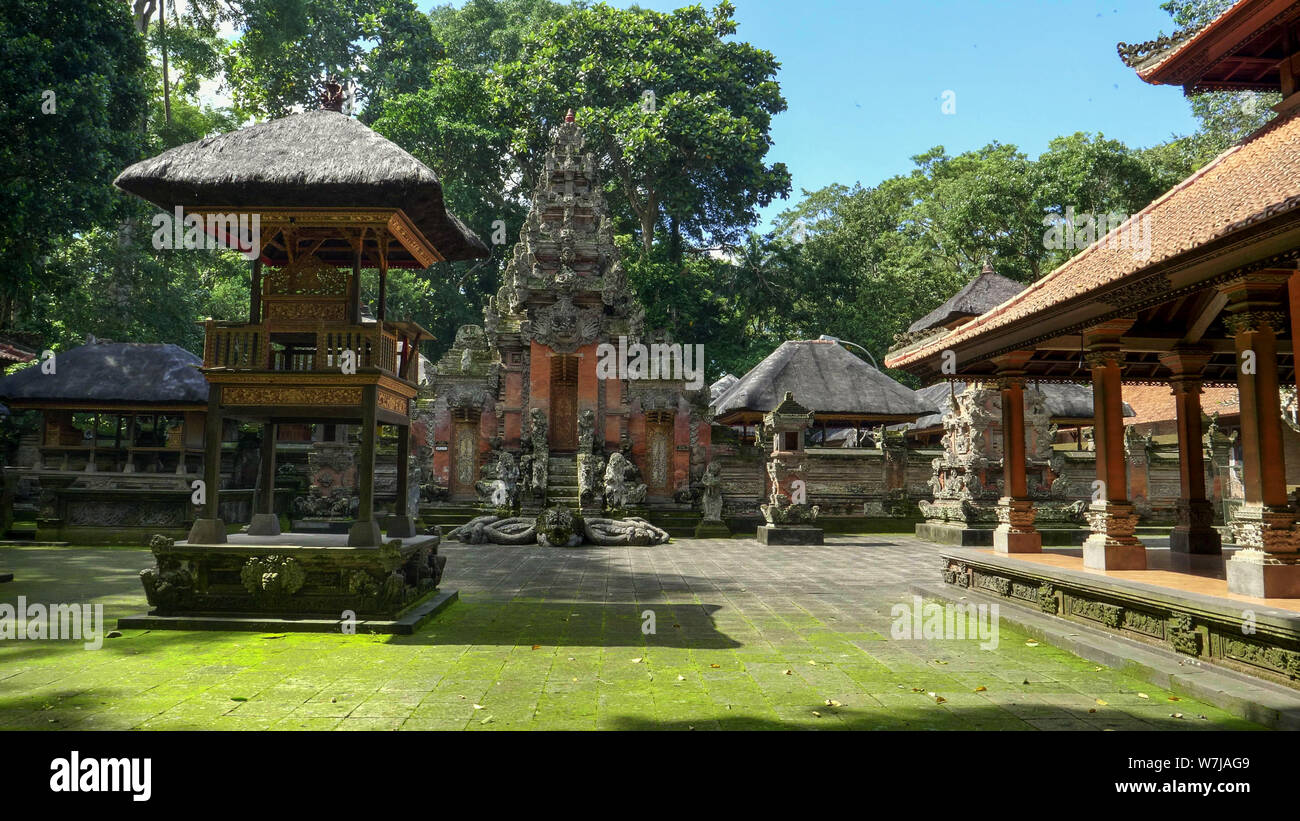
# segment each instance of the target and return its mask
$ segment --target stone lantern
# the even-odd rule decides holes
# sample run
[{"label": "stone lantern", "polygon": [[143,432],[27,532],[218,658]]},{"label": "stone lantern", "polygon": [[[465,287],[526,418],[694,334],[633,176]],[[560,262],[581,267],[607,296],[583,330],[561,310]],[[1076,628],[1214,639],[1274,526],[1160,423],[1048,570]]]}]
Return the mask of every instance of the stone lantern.
[{"label": "stone lantern", "polygon": [[757,528],[757,540],[763,544],[823,544],[823,530],[814,525],[820,508],[807,505],[807,486],[804,461],[804,435],[813,421],[813,413],[796,401],[792,392],[786,391],[780,404],[764,416],[765,433],[771,436],[772,450],[767,463],[769,502],[760,508],[767,523]]}]

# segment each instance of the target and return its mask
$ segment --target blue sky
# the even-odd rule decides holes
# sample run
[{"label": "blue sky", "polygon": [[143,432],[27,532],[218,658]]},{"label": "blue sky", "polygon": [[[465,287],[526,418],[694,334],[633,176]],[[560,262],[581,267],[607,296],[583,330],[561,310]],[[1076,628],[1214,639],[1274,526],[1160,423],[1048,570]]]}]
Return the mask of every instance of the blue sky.
[{"label": "blue sky", "polygon": [[[1117,58],[1116,42],[1141,42],[1176,28],[1157,0],[1003,0],[735,0],[738,37],[773,52],[782,65],[778,78],[789,108],[773,121],[771,160],[785,162],[793,175],[792,197],[764,210],[764,221],[799,199],[800,189],[814,190],[835,182],[870,185],[911,169],[910,158],[937,144],[956,154],[995,141],[1014,144],[1035,157],[1054,137],[1080,131],[1099,132],[1134,147],[1145,147],[1196,129],[1180,88],[1146,85]],[[643,0],[638,5],[666,12],[687,4],[680,0]],[[956,114],[941,113],[941,94],[955,92]],[[442,3],[420,2],[423,9]]]}]

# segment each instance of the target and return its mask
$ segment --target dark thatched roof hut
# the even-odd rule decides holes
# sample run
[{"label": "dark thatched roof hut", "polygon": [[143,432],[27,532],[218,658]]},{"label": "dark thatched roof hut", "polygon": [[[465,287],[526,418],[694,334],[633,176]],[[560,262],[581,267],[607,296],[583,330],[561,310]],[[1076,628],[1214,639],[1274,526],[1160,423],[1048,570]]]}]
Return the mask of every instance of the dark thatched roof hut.
[{"label": "dark thatched roof hut", "polygon": [[981,273],[973,280],[942,304],[913,323],[908,329],[909,334],[925,331],[940,327],[946,327],[956,322],[979,316],[1024,290],[1026,286],[994,272],[990,264],[986,263]]},{"label": "dark thatched roof hut", "polygon": [[919,398],[915,392],[889,377],[833,341],[800,340],[785,342],[713,402],[717,421],[726,424],[755,422],[778,405],[786,392],[791,392],[798,402],[814,412],[819,422],[890,422],[911,421],[920,416],[936,412],[937,407]]},{"label": "dark thatched roof hut", "polygon": [[193,410],[205,410],[210,389],[200,369],[202,362],[197,356],[173,344],[92,342],[56,355],[54,373],[45,373],[40,366],[31,366],[0,380],[0,398],[14,408],[69,406],[108,408],[123,406],[165,406],[172,408],[192,406]]},{"label": "dark thatched roof hut", "polygon": [[[179,146],[126,168],[113,184],[167,210],[180,206],[186,210],[215,207],[254,212],[266,208],[399,208],[447,261],[488,257],[487,246],[445,207],[442,188],[436,174],[408,152],[352,118],[331,110],[314,110],[284,117]],[[394,254],[391,267],[413,267],[414,261]]]},{"label": "dark thatched roof hut", "polygon": [[[1074,383],[1056,382],[1031,382],[1028,387],[1035,387],[1043,393],[1046,399],[1046,408],[1049,416],[1054,423],[1064,426],[1092,425],[1094,416],[1093,391],[1091,386]],[[907,427],[920,431],[941,426],[943,410],[951,395],[962,393],[966,388],[966,382],[955,380],[951,383],[945,381],[921,389],[915,392],[928,403],[941,409],[938,413],[922,417]],[[1123,403],[1123,415],[1127,417],[1135,416],[1134,409],[1127,403]]]}]

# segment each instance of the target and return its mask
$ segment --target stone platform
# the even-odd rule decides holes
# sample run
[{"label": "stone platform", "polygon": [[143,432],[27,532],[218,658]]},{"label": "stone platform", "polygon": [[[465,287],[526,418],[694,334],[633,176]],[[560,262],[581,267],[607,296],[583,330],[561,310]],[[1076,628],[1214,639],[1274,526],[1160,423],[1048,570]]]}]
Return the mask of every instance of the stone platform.
[{"label": "stone platform", "polygon": [[[915,534],[918,538],[938,544],[959,547],[992,547],[994,527],[971,527],[957,523],[925,521],[915,525]],[[1043,546],[1080,546],[1091,533],[1087,527],[1040,528],[1036,529],[1041,535]]]},{"label": "stone platform", "polygon": [[822,528],[804,525],[760,525],[756,531],[756,538],[759,543],[766,545],[824,545],[824,532]]},{"label": "stone platform", "polygon": [[120,626],[156,629],[228,629],[338,632],[347,624],[368,632],[407,632],[456,598],[454,592],[438,591],[445,559],[438,555],[439,536],[424,535],[403,539],[386,538],[375,547],[349,547],[347,535],[291,533],[276,535],[231,534],[225,544],[172,543],[170,539],[155,536],[150,545],[157,564],[139,574],[151,609],[147,614],[120,620]]},{"label": "stone platform", "polygon": [[1222,556],[1186,555],[1163,549],[1147,548],[1147,570],[1106,571],[1084,568],[1080,549],[1055,549],[1036,554],[1003,555],[987,550],[952,548],[941,551],[943,580],[950,585],[1103,630],[1216,665],[1268,679],[1300,690],[1300,599],[1259,599],[1228,592],[1224,563],[1236,550],[1226,547]]}]

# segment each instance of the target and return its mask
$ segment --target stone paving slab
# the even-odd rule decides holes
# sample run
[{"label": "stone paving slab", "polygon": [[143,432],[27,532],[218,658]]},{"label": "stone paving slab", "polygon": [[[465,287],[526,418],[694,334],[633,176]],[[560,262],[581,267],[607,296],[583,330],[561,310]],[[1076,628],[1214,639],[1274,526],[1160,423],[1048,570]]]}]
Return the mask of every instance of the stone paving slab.
[{"label": "stone paving slab", "polygon": [[[0,729],[807,729],[1256,729],[1258,725],[1108,666],[1081,658],[1003,624],[996,650],[967,639],[892,640],[893,607],[913,603],[911,585],[938,577],[938,549],[908,536],[861,536],[827,535],[825,546],[767,547],[745,539],[683,539],[658,547],[564,548],[447,545],[446,587],[459,589],[461,600],[409,636],[123,630],[100,650],[84,650],[78,642],[0,640]],[[89,548],[0,548],[0,564],[18,573],[0,601],[103,603],[108,624],[145,607],[137,573],[152,561],[146,550]]]}]

